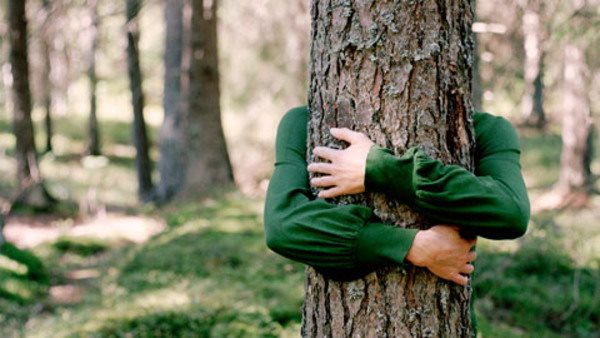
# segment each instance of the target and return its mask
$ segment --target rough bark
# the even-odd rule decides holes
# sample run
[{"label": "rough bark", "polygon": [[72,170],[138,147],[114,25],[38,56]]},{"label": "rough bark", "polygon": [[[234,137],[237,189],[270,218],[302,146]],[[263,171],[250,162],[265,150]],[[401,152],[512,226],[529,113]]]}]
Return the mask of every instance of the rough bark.
[{"label": "rough bark", "polygon": [[[480,71],[480,61],[479,40],[477,34],[473,33],[473,54],[472,77],[472,102],[474,110],[483,111],[483,84]],[[471,0],[471,5],[475,14],[477,12],[476,7],[476,0]],[[474,17],[474,21],[477,19]]]},{"label": "rough bark", "polygon": [[33,126],[31,118],[31,94],[29,84],[29,70],[27,42],[27,24],[24,0],[8,1],[7,19],[9,24],[8,28],[9,44],[10,48],[9,55],[12,76],[11,99],[13,110],[13,127],[16,140],[15,156],[17,161],[17,177],[19,182],[23,182],[37,175],[38,168]]},{"label": "rough bark", "polygon": [[52,41],[52,8],[49,0],[42,0],[42,10],[41,8],[43,23],[41,29],[41,37],[40,41],[41,45],[42,63],[43,71],[41,88],[42,92],[42,103],[44,107],[45,147],[45,152],[52,152],[52,136],[53,132],[52,123],[52,70],[50,56],[51,50],[50,41]]},{"label": "rough bark", "polygon": [[543,107],[543,76],[544,50],[543,46],[544,34],[544,30],[541,16],[543,0],[528,0],[525,5],[523,19],[523,27],[525,58],[524,69],[524,91],[522,99],[522,117],[525,124],[538,127],[542,127],[545,123],[545,115]]},{"label": "rough bark", "polygon": [[185,154],[184,133],[182,98],[182,75],[183,37],[183,0],[173,0],[165,2],[165,22],[166,29],[164,59],[165,68],[164,79],[164,94],[163,98],[164,118],[161,126],[159,146],[160,152],[159,168],[160,176],[160,183],[157,190],[157,197],[159,201],[166,201],[182,189],[185,175]]},{"label": "rough bark", "polygon": [[233,175],[221,122],[219,78],[217,43],[217,0],[208,1],[192,0],[192,14],[190,34],[190,41],[189,100],[189,111],[187,119],[187,162],[185,186],[183,191],[184,195],[195,195],[204,193],[211,189],[224,186],[233,182]]},{"label": "rough bark", "polygon": [[557,187],[562,195],[566,198],[574,194],[588,195],[592,185],[591,173],[592,147],[592,122],[587,84],[588,72],[583,48],[576,43],[571,42],[564,48],[564,68],[562,142],[561,167],[559,180]]},{"label": "rough bark", "polygon": [[134,117],[133,124],[133,138],[136,151],[136,159],[135,161],[138,180],[138,196],[143,201],[147,201],[152,198],[153,188],[151,175],[152,171],[152,164],[149,155],[149,145],[143,109],[144,109],[144,98],[138,45],[140,33],[138,16],[142,4],[142,0],[126,0],[126,12],[127,20],[126,24],[127,32],[127,61],[133,112]]},{"label": "rough bark", "polygon": [[[400,154],[411,146],[420,145],[428,154],[445,162],[472,167],[470,151],[474,141],[471,126],[471,68],[473,49],[470,30],[473,14],[469,1],[448,1],[404,2],[389,0],[312,0],[312,24],[311,73],[309,96],[310,110],[308,160],[315,161],[310,150],[319,145],[343,147],[329,136],[330,127],[346,127],[368,134],[373,141]],[[307,268],[302,335],[310,337],[467,337],[472,335],[469,311],[470,288],[458,286],[440,279],[423,269],[408,266],[383,268],[363,278],[349,282],[342,282],[326,279],[311,268]],[[364,203],[374,207],[378,216],[384,221],[403,227],[427,228],[431,223],[407,207],[380,194],[343,197],[339,203]]]},{"label": "rough bark", "polygon": [[96,156],[101,154],[98,122],[97,117],[97,84],[98,82],[96,70],[96,65],[98,42],[99,19],[98,14],[98,0],[88,0],[88,5],[90,9],[91,21],[91,26],[89,27],[90,37],[90,44],[91,42],[88,58],[88,72],[87,72],[89,84],[89,95],[90,111],[88,125],[88,145],[87,154]]}]

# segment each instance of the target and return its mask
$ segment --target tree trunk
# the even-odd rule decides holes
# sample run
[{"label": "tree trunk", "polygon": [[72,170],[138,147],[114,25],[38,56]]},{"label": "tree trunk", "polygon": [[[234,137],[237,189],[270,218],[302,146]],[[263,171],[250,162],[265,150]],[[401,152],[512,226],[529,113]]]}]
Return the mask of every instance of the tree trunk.
[{"label": "tree trunk", "polygon": [[569,199],[575,195],[586,198],[591,188],[592,182],[591,177],[592,143],[592,122],[587,84],[588,72],[583,49],[575,43],[571,42],[565,47],[564,62],[564,87],[562,137],[563,147],[562,145],[560,178],[557,187],[563,197]]},{"label": "tree trunk", "polygon": [[91,44],[88,57],[89,57],[88,69],[90,110],[88,129],[89,136],[87,154],[96,156],[101,154],[100,146],[99,131],[97,116],[97,81],[96,64],[98,40],[99,19],[98,14],[98,0],[88,0],[88,5],[90,8],[91,21],[90,32],[90,42]]},{"label": "tree trunk", "polygon": [[153,186],[151,176],[152,170],[152,166],[149,155],[149,145],[143,111],[144,107],[144,98],[142,84],[142,76],[139,57],[138,45],[140,32],[138,15],[142,4],[141,0],[126,0],[126,10],[127,20],[126,24],[127,32],[127,60],[134,119],[133,124],[133,137],[136,150],[136,168],[138,179],[138,195],[142,201],[147,201],[151,199]]},{"label": "tree trunk", "polygon": [[13,108],[13,125],[16,142],[15,156],[17,161],[17,173],[18,181],[21,183],[33,177],[37,176],[38,167],[33,126],[31,118],[31,96],[29,84],[29,71],[27,43],[27,25],[25,7],[25,0],[8,1],[7,19],[9,23],[8,30],[10,50],[9,56],[12,73],[12,83],[11,100]]},{"label": "tree trunk", "polygon": [[182,93],[182,73],[183,37],[183,0],[174,0],[165,2],[165,18],[166,34],[164,57],[165,70],[164,77],[164,94],[163,98],[164,118],[160,131],[160,158],[159,162],[160,184],[157,190],[157,200],[162,201],[168,200],[180,190],[184,182],[185,172],[185,151],[183,123]]},{"label": "tree trunk", "polygon": [[[473,33],[473,51],[472,80],[472,100],[473,108],[478,111],[483,111],[483,93],[482,80],[480,70],[480,62],[479,39],[477,34]],[[471,0],[471,4],[473,8],[473,12],[476,13],[476,0]],[[476,15],[474,19],[476,19]]]},{"label": "tree trunk", "polygon": [[233,182],[233,176],[221,123],[217,36],[217,0],[207,1],[193,0],[190,36],[191,55],[189,75],[189,112],[187,121],[187,158],[186,181],[183,194],[188,196],[200,194],[210,189],[224,186]]},{"label": "tree trunk", "polygon": [[[449,1],[404,2],[389,0],[340,1],[336,0],[313,0],[311,9],[312,21],[311,80],[309,94],[310,115],[307,160],[314,161],[311,151],[317,145],[343,147],[329,136],[330,127],[347,127],[367,134],[377,143],[401,154],[409,147],[419,145],[430,155],[445,162],[472,167],[471,148],[474,142],[471,126],[471,65],[473,54],[471,31],[473,12],[469,1]],[[424,269],[408,266],[383,268],[363,278],[349,282],[328,280],[311,268],[307,268],[302,335],[309,337],[469,337],[473,334],[469,312],[470,289],[440,279]],[[382,220],[403,227],[427,228],[431,223],[405,206],[378,193],[343,197],[341,203],[364,203],[373,207]]]},{"label": "tree trunk", "polygon": [[11,91],[11,100],[13,109],[13,128],[16,141],[15,154],[17,165],[17,176],[19,190],[27,186],[26,193],[20,194],[16,203],[23,203],[35,207],[46,208],[55,202],[54,198],[47,192],[41,181],[34,138],[34,131],[31,116],[31,96],[29,84],[29,75],[27,25],[25,5],[25,0],[14,0],[8,2],[7,18],[8,24],[8,37],[10,50],[9,55],[9,60],[11,67],[12,82]]},{"label": "tree trunk", "polygon": [[43,68],[42,82],[42,98],[45,114],[44,124],[45,128],[45,152],[52,152],[52,133],[53,135],[51,114],[52,108],[52,72],[50,56],[51,50],[50,41],[52,41],[52,10],[50,0],[43,0],[42,9],[44,21],[41,28],[41,48]]},{"label": "tree trunk", "polygon": [[543,39],[543,26],[541,16],[543,1],[539,0],[528,0],[525,6],[523,18],[523,26],[525,57],[524,72],[524,93],[522,99],[522,117],[525,124],[541,128],[545,123],[545,115],[543,107],[543,64],[544,60]]}]

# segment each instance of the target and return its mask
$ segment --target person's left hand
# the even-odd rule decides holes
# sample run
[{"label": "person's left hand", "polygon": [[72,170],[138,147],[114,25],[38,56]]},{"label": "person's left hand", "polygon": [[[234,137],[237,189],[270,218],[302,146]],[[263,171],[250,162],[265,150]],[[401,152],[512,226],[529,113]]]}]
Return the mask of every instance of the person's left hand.
[{"label": "person's left hand", "polygon": [[322,162],[310,163],[307,168],[309,172],[323,174],[324,176],[312,178],[310,184],[315,187],[324,187],[329,189],[321,191],[317,196],[323,198],[333,198],[341,195],[356,194],[361,193],[365,191],[364,183],[367,157],[370,149],[374,144],[365,134],[352,131],[346,128],[330,128],[331,135],[337,139],[348,142],[350,146],[343,150],[338,150],[326,147],[315,147],[314,154],[319,157],[330,161],[330,163]]}]

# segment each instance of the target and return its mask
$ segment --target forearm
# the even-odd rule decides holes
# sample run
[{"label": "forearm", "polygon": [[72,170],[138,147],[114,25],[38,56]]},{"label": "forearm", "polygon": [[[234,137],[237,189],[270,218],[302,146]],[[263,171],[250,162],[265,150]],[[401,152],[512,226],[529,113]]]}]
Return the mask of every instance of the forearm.
[{"label": "forearm", "polygon": [[[399,200],[427,216],[435,222],[457,225],[468,230],[471,234],[494,239],[514,238],[522,235],[526,229],[529,215],[529,207],[521,177],[517,159],[511,158],[508,162],[492,160],[496,162],[488,161],[486,168],[494,167],[494,175],[478,176],[457,165],[445,165],[439,161],[431,159],[420,149],[412,148],[402,156],[395,156],[388,150],[378,147],[372,147],[367,162],[367,172],[365,182],[368,191],[379,191]],[[505,166],[500,169],[496,166]]]},{"label": "forearm", "polygon": [[314,267],[320,270],[328,270],[345,271],[350,274],[359,271],[370,271],[384,264],[402,264],[409,248],[416,233],[415,229],[405,229],[374,222],[371,209],[363,206],[353,205],[334,205],[322,199],[310,200],[307,186],[302,184],[294,185],[294,176],[287,172],[286,164],[280,164],[273,176],[269,187],[265,209],[265,230],[267,245],[274,251],[288,258]]},{"label": "forearm", "polygon": [[373,217],[372,209],[364,206],[352,205],[339,206],[328,203],[322,199],[313,199],[310,192],[305,158],[306,148],[306,129],[307,115],[306,110],[296,109],[287,113],[280,124],[277,136],[275,169],[269,185],[265,207],[264,220],[267,245],[274,251],[288,258],[310,265],[323,271],[326,269],[353,273],[367,269],[371,270],[383,264],[402,264],[416,231],[389,226],[377,222]]}]

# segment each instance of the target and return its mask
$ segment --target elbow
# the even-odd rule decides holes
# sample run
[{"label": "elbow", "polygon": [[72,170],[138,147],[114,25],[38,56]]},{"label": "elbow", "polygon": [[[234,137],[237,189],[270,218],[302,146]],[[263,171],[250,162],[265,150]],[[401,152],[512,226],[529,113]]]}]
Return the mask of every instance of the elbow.
[{"label": "elbow", "polygon": [[530,208],[528,203],[516,203],[515,202],[516,206],[512,212],[507,216],[505,221],[507,226],[506,237],[505,239],[515,239],[523,236],[527,231],[528,226],[530,217]]},{"label": "elbow", "polygon": [[273,251],[278,251],[276,250],[280,244],[279,238],[276,234],[276,232],[274,224],[269,220],[265,218],[264,222],[265,228],[265,238],[266,246]]},{"label": "elbow", "polygon": [[265,242],[267,247],[271,250],[277,253],[281,253],[283,249],[284,243],[282,239],[281,226],[280,221],[276,217],[270,216],[265,215],[264,223],[265,227]]},{"label": "elbow", "polygon": [[281,251],[282,243],[282,242],[279,236],[275,235],[273,230],[269,231],[266,231],[265,235],[266,245],[269,249],[273,251],[278,253]]}]

